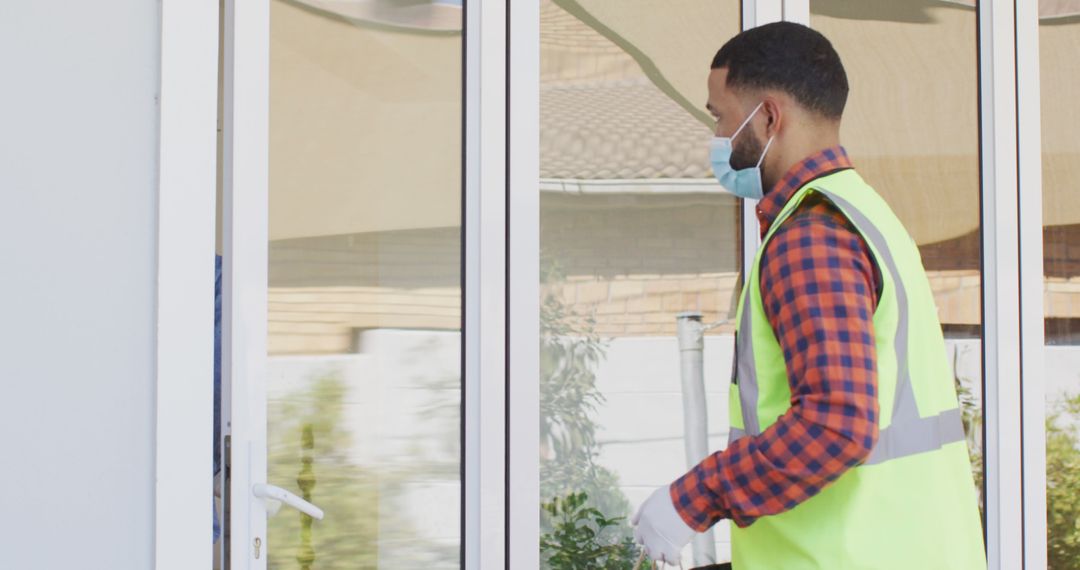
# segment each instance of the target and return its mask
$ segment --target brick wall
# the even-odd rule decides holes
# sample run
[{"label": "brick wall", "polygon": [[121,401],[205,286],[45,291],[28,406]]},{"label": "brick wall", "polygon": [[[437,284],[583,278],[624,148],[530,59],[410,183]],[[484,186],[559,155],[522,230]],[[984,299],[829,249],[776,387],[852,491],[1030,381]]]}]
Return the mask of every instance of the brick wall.
[{"label": "brick wall", "polygon": [[[676,325],[675,316],[682,311],[701,311],[705,323],[712,323],[727,316],[731,312],[738,275],[734,273],[706,274],[635,275],[607,278],[588,276],[573,276],[558,284],[546,286],[543,290],[558,296],[571,307],[581,321],[590,317],[594,322],[594,331],[604,337],[675,335]],[[717,328],[712,333],[730,332],[734,328],[730,325]]]},{"label": "brick wall", "polygon": [[[541,239],[545,267],[554,275],[544,284],[544,292],[556,295],[582,320],[593,318],[595,331],[604,337],[666,336],[675,334],[675,316],[682,311],[702,311],[705,322],[714,322],[733,313],[739,275],[738,212],[732,199],[719,194],[583,194],[544,192],[541,201]],[[357,331],[376,329],[460,329],[460,228],[428,229],[275,241],[270,247],[270,348],[273,354],[328,354],[354,351]],[[954,326],[979,325],[981,317],[981,291],[977,234],[921,247],[942,322]],[[1080,226],[1064,226],[1046,232],[1048,278],[1045,291],[1046,312],[1060,324],[1080,320],[1080,266],[1080,250]],[[731,324],[711,330],[710,335],[731,332]]]},{"label": "brick wall", "polygon": [[328,236],[276,241],[270,245],[268,347],[271,354],[336,354],[354,352],[359,332],[374,329],[403,329],[460,330],[460,228],[433,228],[426,229]]}]

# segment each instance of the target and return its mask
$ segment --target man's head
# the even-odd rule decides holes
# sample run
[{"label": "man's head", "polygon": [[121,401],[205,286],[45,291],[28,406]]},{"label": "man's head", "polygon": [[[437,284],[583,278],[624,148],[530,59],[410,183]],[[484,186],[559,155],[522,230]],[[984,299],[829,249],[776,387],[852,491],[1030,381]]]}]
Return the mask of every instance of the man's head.
[{"label": "man's head", "polygon": [[716,136],[730,137],[760,103],[761,107],[733,142],[732,166],[737,169],[755,166],[769,138],[775,138],[761,167],[766,191],[793,165],[812,152],[839,143],[839,125],[848,95],[847,77],[838,55],[826,38],[810,28],[793,23],[779,22],[747,30],[734,37],[721,48],[713,59],[708,82],[709,96],[707,107],[716,120]]}]

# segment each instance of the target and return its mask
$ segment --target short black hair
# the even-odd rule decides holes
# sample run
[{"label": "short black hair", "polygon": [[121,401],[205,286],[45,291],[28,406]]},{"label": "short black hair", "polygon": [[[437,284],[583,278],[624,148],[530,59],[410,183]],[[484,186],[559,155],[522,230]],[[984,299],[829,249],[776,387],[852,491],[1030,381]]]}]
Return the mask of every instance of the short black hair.
[{"label": "short black hair", "polygon": [[847,77],[839,56],[827,38],[811,28],[791,22],[776,22],[747,30],[730,39],[716,54],[711,65],[712,69],[727,68],[726,84],[731,88],[776,89],[789,94],[804,107],[829,119],[838,119],[842,116],[849,89]]}]

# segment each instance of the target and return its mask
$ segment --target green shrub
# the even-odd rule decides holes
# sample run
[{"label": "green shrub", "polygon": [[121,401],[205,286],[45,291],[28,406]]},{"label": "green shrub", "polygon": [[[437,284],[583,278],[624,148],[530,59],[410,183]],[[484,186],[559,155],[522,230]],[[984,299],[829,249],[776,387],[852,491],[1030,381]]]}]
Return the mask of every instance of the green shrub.
[{"label": "green shrub", "polygon": [[544,512],[553,523],[553,530],[541,537],[541,551],[544,556],[546,567],[552,570],[632,570],[638,558],[639,550],[630,537],[622,536],[618,531],[625,521],[621,518],[607,518],[599,510],[587,506],[588,498],[585,493],[572,493],[561,499],[557,498],[542,505]]},{"label": "green shrub", "polygon": [[1051,410],[1046,422],[1048,558],[1048,570],[1080,570],[1080,428],[1077,423],[1080,419],[1080,394],[1066,399],[1056,410]]},{"label": "green shrub", "polygon": [[[619,564],[611,545],[632,544],[631,530],[624,517],[629,514],[630,504],[619,488],[617,475],[594,461],[597,455],[595,411],[605,400],[596,386],[596,369],[605,356],[606,344],[594,331],[594,319],[574,312],[557,293],[562,279],[558,265],[546,256],[542,258],[542,293],[540,319],[540,487],[542,506],[540,526],[541,532],[542,567],[546,569],[590,569],[624,568],[617,565],[598,565],[597,558],[585,558],[571,564],[571,554],[578,556],[583,552],[594,553],[606,564]],[[585,517],[576,519],[575,525],[587,520],[588,524],[574,530],[565,516]]]}]

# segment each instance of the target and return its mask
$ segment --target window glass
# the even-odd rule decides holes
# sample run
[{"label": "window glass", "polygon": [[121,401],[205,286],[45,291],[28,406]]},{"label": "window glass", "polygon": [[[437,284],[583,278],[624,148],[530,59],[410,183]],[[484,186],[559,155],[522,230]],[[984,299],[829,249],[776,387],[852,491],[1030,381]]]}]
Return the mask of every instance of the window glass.
[{"label": "window glass", "polygon": [[326,511],[320,522],[286,508],[270,519],[267,549],[271,569],[455,569],[460,567],[461,238],[462,40],[460,3],[345,2],[272,0],[270,39],[270,190],[268,326],[268,481],[309,499]]},{"label": "window glass", "polygon": [[1048,569],[1053,570],[1080,570],[1080,446],[1080,282],[1080,124],[1080,112],[1075,103],[1075,94],[1080,91],[1080,63],[1075,56],[1080,50],[1080,7],[1062,1],[1042,1],[1040,7],[1040,32],[1044,246],[1044,273],[1046,422],[1048,547]]},{"label": "window glass", "polygon": [[[670,10],[610,0],[542,0],[540,16],[541,68],[540,100],[541,394],[541,501],[554,511],[543,510],[540,543],[545,566],[555,556],[581,546],[619,544],[611,568],[630,568],[637,556],[626,520],[615,521],[597,537],[576,539],[559,533],[559,522],[581,510],[571,497],[581,497],[606,517],[624,517],[653,490],[687,471],[676,316],[683,312],[700,312],[703,323],[713,323],[731,314],[740,264],[739,202],[722,191],[712,177],[707,156],[712,124],[704,109],[709,62],[717,49],[740,29],[739,1],[683,0]],[[723,448],[727,437],[727,395],[732,348],[732,326],[722,325],[707,331],[703,344],[710,451]],[[714,547],[723,561],[730,558],[726,522],[716,526]],[[582,568],[594,566],[578,557]]]},{"label": "window glass", "polygon": [[983,487],[982,435],[982,298],[979,155],[979,118],[977,13],[973,1],[848,2],[843,0],[810,0],[811,25],[830,39],[845,65],[851,89],[840,136],[861,175],[885,198],[917,243],[932,288],[960,396],[973,473],[981,491]]}]

